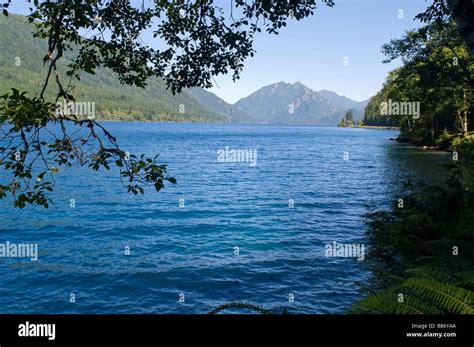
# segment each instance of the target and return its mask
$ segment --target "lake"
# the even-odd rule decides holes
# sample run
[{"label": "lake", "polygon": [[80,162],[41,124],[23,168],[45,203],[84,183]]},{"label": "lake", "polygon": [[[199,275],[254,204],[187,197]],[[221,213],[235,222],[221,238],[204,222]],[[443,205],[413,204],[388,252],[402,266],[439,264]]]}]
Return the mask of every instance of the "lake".
[{"label": "lake", "polygon": [[73,168],[58,174],[54,202],[49,209],[31,207],[21,210],[12,207],[11,201],[1,200],[0,243],[38,243],[38,261],[16,258],[0,258],[0,305],[2,313],[206,313],[219,305],[234,301],[250,302],[280,312],[285,308],[294,313],[345,313],[360,296],[359,289],[370,278],[363,261],[353,257],[328,257],[324,250],[330,243],[365,244],[363,216],[369,203],[380,208],[388,205],[404,179],[411,178],[432,181],[442,176],[441,165],[450,158],[445,154],[425,152],[389,141],[398,134],[393,130],[355,129],[236,124],[108,122],[104,125],[117,137],[123,149],[133,153],[160,154],[160,161],[168,164],[169,173],[179,181],[175,187],[170,185],[158,194],[149,188],[144,196],[132,196],[122,187],[116,171],[93,172],[85,168]]}]

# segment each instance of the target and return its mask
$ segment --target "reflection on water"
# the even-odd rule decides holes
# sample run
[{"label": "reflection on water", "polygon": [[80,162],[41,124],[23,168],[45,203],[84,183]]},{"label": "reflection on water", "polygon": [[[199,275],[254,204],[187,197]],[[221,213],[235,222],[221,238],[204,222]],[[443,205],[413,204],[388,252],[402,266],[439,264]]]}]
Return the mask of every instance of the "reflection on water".
[{"label": "reflection on water", "polygon": [[394,184],[400,186],[408,180],[410,180],[414,183],[418,182],[428,185],[437,185],[444,184],[448,176],[447,166],[453,163],[451,153],[438,151],[428,151],[421,148],[403,144],[394,143],[387,148],[387,174],[391,175]]}]

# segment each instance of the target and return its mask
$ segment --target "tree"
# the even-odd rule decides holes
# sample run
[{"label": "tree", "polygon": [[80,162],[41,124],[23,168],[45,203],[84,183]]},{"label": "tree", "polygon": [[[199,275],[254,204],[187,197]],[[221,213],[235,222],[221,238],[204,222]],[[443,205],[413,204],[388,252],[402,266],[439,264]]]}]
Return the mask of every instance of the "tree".
[{"label": "tree", "polygon": [[354,120],[352,110],[348,110],[350,111],[346,112],[345,117],[346,123],[354,124]]},{"label": "tree", "polygon": [[338,125],[338,126],[343,127],[351,127],[355,124],[353,116],[352,110],[350,110],[346,112],[344,117]]},{"label": "tree", "polygon": [[[450,105],[442,100],[450,100],[457,114],[457,126],[464,136],[468,131],[468,119],[472,103],[473,93],[472,88],[473,84],[474,62],[464,41],[458,34],[456,25],[452,20],[445,23],[435,22],[420,29],[408,32],[403,38],[394,40],[383,46],[382,51],[388,57],[384,62],[389,62],[398,58],[402,58],[404,65],[400,75],[401,78],[417,75],[416,81],[419,88],[423,90],[425,94],[424,103],[425,113],[429,113],[433,120],[434,115],[440,111],[438,107],[445,107]],[[411,89],[406,91],[410,93]]]},{"label": "tree", "polygon": [[470,0],[434,0],[430,6],[424,12],[417,15],[416,18],[425,23],[436,22],[439,24],[444,24],[452,19],[456,22],[459,35],[463,38],[469,48],[472,55],[474,55],[474,23],[472,19],[474,16],[474,3]]},{"label": "tree", "polygon": [[401,191],[396,193],[390,210],[372,209],[366,216],[369,248],[368,263],[373,276],[369,290],[376,292],[354,306],[352,313],[418,314],[472,314],[474,310],[473,262],[474,256],[472,225],[474,215],[472,209],[474,198],[472,192],[474,178],[473,171],[474,147],[471,136],[465,136],[472,125],[472,90],[473,58],[466,43],[466,34],[453,19],[453,9],[463,2],[468,8],[473,6],[462,0],[434,0],[433,5],[417,17],[429,24],[419,29],[409,31],[400,39],[396,39],[383,46],[382,50],[387,56],[386,62],[401,58],[403,65],[389,74],[380,92],[370,100],[365,111],[366,119],[378,121],[391,118],[381,116],[380,105],[390,99],[401,102],[420,101],[421,107],[420,118],[409,115],[396,115],[391,117],[399,122],[402,128],[402,135],[409,135],[433,143],[444,131],[457,132],[462,136],[450,135],[450,146],[458,157],[450,167],[449,177],[443,186],[426,186],[422,184],[405,183]]},{"label": "tree", "polygon": [[398,126],[400,123],[398,119],[394,117],[383,115],[381,115],[380,111],[380,107],[381,103],[388,99],[386,92],[386,87],[388,82],[389,76],[381,91],[380,91],[374,96],[370,99],[364,111],[364,117],[362,122],[364,125],[377,126]]},{"label": "tree", "polygon": [[400,102],[420,102],[420,115],[416,116],[403,114],[392,116],[398,120],[402,129],[402,134],[416,137],[433,144],[444,130],[458,132],[462,135],[467,135],[472,122],[474,61],[464,41],[457,32],[456,24],[452,21],[444,23],[435,22],[416,30],[408,31],[402,38],[392,40],[382,47],[382,51],[387,57],[386,62],[401,58],[404,65],[390,73],[381,91],[369,103],[366,109],[366,114],[370,117],[381,118],[377,109],[381,102],[389,100]]},{"label": "tree", "polygon": [[[254,56],[253,38],[264,29],[268,34],[277,34],[291,19],[300,20],[312,15],[316,7],[316,0],[300,1],[232,0],[227,10],[216,5],[213,0],[162,0],[134,2],[127,0],[96,0],[92,1],[72,0],[52,1],[24,0],[32,5],[28,19],[38,28],[34,36],[48,40],[48,49],[43,60],[46,70],[45,83],[35,96],[15,89],[0,98],[0,165],[6,173],[0,185],[0,198],[12,195],[15,206],[22,208],[31,203],[47,207],[51,201],[46,194],[54,189],[54,173],[64,166],[87,165],[93,170],[110,169],[111,164],[118,166],[129,192],[144,194],[144,186],[153,185],[157,192],[163,188],[165,182],[176,183],[167,173],[167,167],[156,162],[157,158],[131,155],[120,148],[116,138],[93,119],[84,118],[77,112],[57,107],[59,101],[67,105],[76,102],[73,95],[74,81],[80,79],[82,73],[93,74],[98,67],[108,67],[123,84],[145,87],[147,79],[152,76],[163,78],[172,92],[178,94],[183,88],[212,86],[213,76],[232,73],[234,79],[238,79],[245,59]],[[59,72],[58,63],[68,50],[77,54],[64,76]],[[151,47],[140,38],[141,33],[151,30],[160,43],[160,49]],[[4,15],[8,15],[10,0],[0,3]],[[47,91],[53,91],[56,96],[53,100],[46,99]],[[320,0],[326,6],[334,6],[333,0]],[[54,137],[52,141],[45,140],[47,134]],[[56,125],[60,131],[52,131],[50,127]],[[79,33],[89,32],[87,39]]]}]

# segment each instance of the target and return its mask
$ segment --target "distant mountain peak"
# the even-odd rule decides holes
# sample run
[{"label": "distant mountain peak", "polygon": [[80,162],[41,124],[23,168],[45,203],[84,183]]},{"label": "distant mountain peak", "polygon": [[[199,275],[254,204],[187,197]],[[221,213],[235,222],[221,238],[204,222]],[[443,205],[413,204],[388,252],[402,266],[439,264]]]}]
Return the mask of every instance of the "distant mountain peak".
[{"label": "distant mountain peak", "polygon": [[336,92],[325,89],[322,89],[318,91],[318,93],[322,93],[325,94],[323,93],[334,94],[340,96],[340,94],[336,93]]},{"label": "distant mountain peak", "polygon": [[351,109],[357,110],[355,117],[363,113],[364,104],[325,89],[318,92],[311,89],[300,81],[293,83],[288,83],[281,81],[263,87],[246,97],[239,100],[235,105],[248,114],[254,117],[255,121],[261,123],[328,125],[336,125],[345,112]]}]

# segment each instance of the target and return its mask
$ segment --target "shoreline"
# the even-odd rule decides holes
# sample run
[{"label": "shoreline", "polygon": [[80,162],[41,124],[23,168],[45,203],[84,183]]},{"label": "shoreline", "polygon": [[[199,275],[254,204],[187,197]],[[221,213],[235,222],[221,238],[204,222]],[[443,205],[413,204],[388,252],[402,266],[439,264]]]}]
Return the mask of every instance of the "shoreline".
[{"label": "shoreline", "polygon": [[407,144],[420,149],[439,152],[444,152],[449,153],[453,152],[451,145],[445,146],[428,146],[424,144],[421,140],[414,138],[406,136],[399,136],[396,138],[390,138],[391,141],[395,141],[400,144]]},{"label": "shoreline", "polygon": [[342,127],[338,126],[338,127],[343,128],[359,128],[368,129],[387,130],[400,130],[400,127],[388,126],[379,126],[361,125],[354,125],[352,126],[345,127],[341,126]]},{"label": "shoreline", "polygon": [[140,120],[132,120],[110,119],[95,119],[96,122],[134,122],[141,123],[139,122],[150,123],[192,123],[215,124],[231,124],[254,125],[265,125],[274,126],[272,125],[281,126],[305,126],[314,127],[337,128],[363,128],[367,129],[390,130],[400,130],[400,127],[384,126],[358,126],[344,127],[340,127],[336,125],[328,125],[306,124],[297,124],[275,123],[252,123],[242,122],[220,121],[204,121],[182,120],[183,121],[175,120],[150,120],[146,119]]},{"label": "shoreline", "polygon": [[371,129],[388,130],[400,130],[400,127],[388,126],[376,126],[363,125],[359,126],[354,126],[354,128],[360,128]]}]

